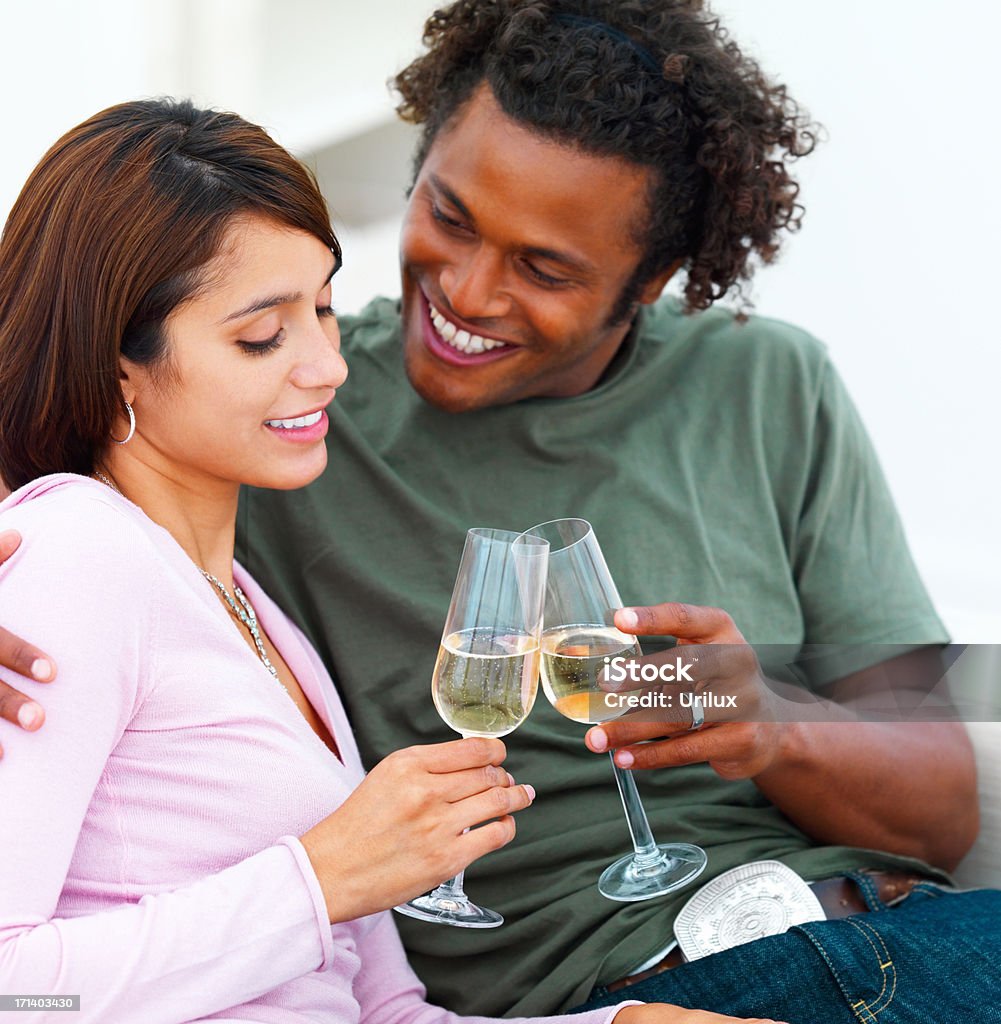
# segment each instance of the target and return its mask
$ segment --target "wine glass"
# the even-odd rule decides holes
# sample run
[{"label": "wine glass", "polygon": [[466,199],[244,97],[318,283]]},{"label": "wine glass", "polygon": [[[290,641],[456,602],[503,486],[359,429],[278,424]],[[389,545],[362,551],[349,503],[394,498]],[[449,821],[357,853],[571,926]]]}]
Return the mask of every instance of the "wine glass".
[{"label": "wine glass", "polygon": [[[479,528],[468,530],[432,678],[432,699],[441,718],[463,736],[499,737],[511,732],[527,717],[535,701],[538,686],[540,641],[549,542],[533,537],[512,547],[519,533]],[[399,913],[422,920],[468,928],[492,928],[504,923],[502,915],[469,901],[463,890],[463,871],[431,892],[395,908]]]},{"label": "wine glass", "polygon": [[[573,720],[592,725],[619,717],[625,711],[620,702],[607,702],[598,681],[611,657],[631,658],[642,654],[636,638],[615,628],[612,615],[622,604],[590,523],[581,519],[560,519],[539,525],[524,533],[514,547],[540,538],[549,541],[550,548],[542,640],[541,672],[543,689],[556,711]],[[598,889],[605,897],[622,902],[640,901],[677,890],[696,878],[705,868],[708,858],[700,847],[688,844],[656,844],[631,771],[619,769],[610,750],[613,768],[635,851],[615,861],[599,876]]]}]

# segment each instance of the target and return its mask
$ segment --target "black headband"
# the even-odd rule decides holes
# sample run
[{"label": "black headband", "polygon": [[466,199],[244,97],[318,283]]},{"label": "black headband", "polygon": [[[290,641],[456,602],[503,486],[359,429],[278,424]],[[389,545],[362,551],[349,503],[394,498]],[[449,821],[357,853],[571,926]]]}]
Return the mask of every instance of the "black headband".
[{"label": "black headband", "polygon": [[607,36],[630,47],[643,64],[651,71],[656,74],[661,74],[663,70],[648,50],[624,33],[602,21],[588,17],[566,13],[560,13],[555,16],[554,20],[562,24],[588,29],[595,29]]}]

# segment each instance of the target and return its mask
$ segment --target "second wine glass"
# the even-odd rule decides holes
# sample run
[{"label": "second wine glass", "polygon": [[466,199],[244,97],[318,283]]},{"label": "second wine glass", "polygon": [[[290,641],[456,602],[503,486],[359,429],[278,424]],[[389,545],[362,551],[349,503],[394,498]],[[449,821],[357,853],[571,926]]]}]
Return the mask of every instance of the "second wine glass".
[{"label": "second wine glass", "polygon": [[[462,737],[501,737],[516,729],[529,714],[536,698],[539,675],[540,641],[549,543],[540,537],[512,546],[520,536],[514,532],[477,528],[468,531],[432,678],[432,699],[441,718]],[[463,871],[431,892],[395,908],[399,913],[422,920],[466,928],[493,928],[504,922],[500,914],[471,902],[463,890]]]},{"label": "second wine glass", "polygon": [[[598,681],[611,657],[631,658],[642,654],[636,638],[615,628],[612,616],[622,603],[590,523],[581,519],[559,519],[531,528],[514,545],[532,544],[543,538],[550,546],[542,641],[542,684],[547,697],[558,712],[575,721],[594,725],[620,716],[624,711],[611,707]],[[619,769],[610,750],[613,769],[635,850],[607,867],[598,880],[599,891],[608,898],[623,902],[639,901],[675,891],[696,878],[706,866],[707,858],[701,847],[683,843],[656,844],[631,771]]]}]

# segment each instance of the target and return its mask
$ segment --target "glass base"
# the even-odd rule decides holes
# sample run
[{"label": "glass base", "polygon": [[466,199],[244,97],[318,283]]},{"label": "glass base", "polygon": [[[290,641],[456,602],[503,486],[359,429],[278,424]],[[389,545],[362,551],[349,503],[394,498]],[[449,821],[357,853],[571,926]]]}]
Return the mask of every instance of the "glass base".
[{"label": "glass base", "polygon": [[661,844],[657,847],[660,857],[652,857],[648,863],[634,854],[625,855],[605,869],[598,880],[598,890],[607,898],[621,902],[635,902],[663,895],[680,889],[699,876],[707,865],[706,853],[699,847],[687,844]]},{"label": "glass base", "polygon": [[395,911],[403,915],[427,922],[450,925],[455,927],[483,929],[498,927],[505,921],[502,915],[489,909],[480,907],[464,897],[458,899],[453,895],[437,895],[433,892],[414,899],[405,904],[394,907]]}]

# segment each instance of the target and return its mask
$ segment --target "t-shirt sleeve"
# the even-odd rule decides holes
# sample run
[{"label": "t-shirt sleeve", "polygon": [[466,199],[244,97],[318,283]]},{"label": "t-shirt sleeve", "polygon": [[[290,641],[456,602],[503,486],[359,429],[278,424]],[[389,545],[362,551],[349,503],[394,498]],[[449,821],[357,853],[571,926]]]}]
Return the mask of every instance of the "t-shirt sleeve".
[{"label": "t-shirt sleeve", "polygon": [[817,686],[918,646],[946,643],[949,637],[931,602],[914,563],[886,481],[868,435],[843,384],[830,362],[825,359],[819,382],[816,412],[810,439],[810,463],[791,558],[805,625],[806,646],[801,667]]},{"label": "t-shirt sleeve", "polygon": [[[48,711],[44,727],[35,734],[11,729],[4,736],[5,754],[0,767],[0,991],[81,996],[80,1021],[139,1020],[161,1022],[189,1020],[241,1003],[320,966],[330,954],[330,929],[317,916],[315,880],[292,837],[196,883],[96,913],[61,918],[56,912],[92,796],[106,781],[103,769],[135,712],[156,684],[156,628],[161,561],[148,538],[123,512],[94,497],[50,494],[14,507],[0,516],[0,528],[16,527],[24,537],[19,551],[0,568],[0,623],[49,651],[58,663],[58,678],[38,694]],[[24,686],[4,670],[3,679]]]}]

